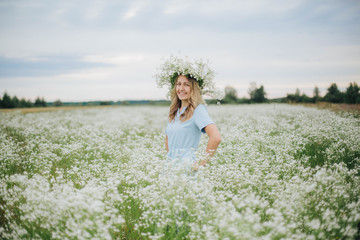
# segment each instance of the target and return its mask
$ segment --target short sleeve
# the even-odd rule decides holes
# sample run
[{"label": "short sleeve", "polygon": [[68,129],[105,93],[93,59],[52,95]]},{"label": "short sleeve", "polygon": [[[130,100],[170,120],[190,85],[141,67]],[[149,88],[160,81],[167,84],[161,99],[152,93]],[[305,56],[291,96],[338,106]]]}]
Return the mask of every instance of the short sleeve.
[{"label": "short sleeve", "polygon": [[195,110],[194,115],[194,120],[196,125],[202,133],[206,133],[204,129],[207,125],[214,123],[210,117],[207,110],[205,105],[199,104]]},{"label": "short sleeve", "polygon": [[167,130],[169,122],[168,124],[167,122],[167,125],[164,131],[165,135],[167,135]]}]

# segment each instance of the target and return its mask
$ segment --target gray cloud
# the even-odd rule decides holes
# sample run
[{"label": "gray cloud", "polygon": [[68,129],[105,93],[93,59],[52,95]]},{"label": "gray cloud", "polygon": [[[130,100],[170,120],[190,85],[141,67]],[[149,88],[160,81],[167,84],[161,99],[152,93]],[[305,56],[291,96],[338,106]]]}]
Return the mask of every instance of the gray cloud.
[{"label": "gray cloud", "polygon": [[87,69],[97,67],[112,66],[107,64],[101,63],[86,62],[78,57],[70,56],[51,56],[47,57],[42,57],[26,59],[16,59],[0,57],[0,77],[12,77],[35,76],[51,76],[60,74],[69,73],[75,70]]}]

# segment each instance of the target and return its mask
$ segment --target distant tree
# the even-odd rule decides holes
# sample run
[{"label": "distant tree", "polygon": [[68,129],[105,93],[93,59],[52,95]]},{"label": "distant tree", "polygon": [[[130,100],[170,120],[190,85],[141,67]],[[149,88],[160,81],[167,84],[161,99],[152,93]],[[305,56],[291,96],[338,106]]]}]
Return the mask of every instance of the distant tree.
[{"label": "distant tree", "polygon": [[350,83],[349,87],[346,90],[344,98],[346,104],[347,103],[352,104],[356,104],[360,103],[360,96],[359,87],[355,81],[354,83]]},{"label": "distant tree", "polygon": [[35,107],[46,107],[47,105],[44,99],[44,98],[37,97],[34,104]]},{"label": "distant tree", "polygon": [[101,100],[100,105],[111,105],[111,101],[102,101]]},{"label": "distant tree", "polygon": [[295,103],[296,102],[295,98],[295,94],[287,94],[286,98],[287,100],[287,102],[291,103]]},{"label": "distant tree", "polygon": [[256,82],[252,82],[251,81],[250,86],[248,90],[248,93],[250,97],[250,101],[251,100],[255,98],[255,93],[257,89],[257,85]]},{"label": "distant tree", "polygon": [[33,107],[33,105],[32,101],[28,100],[26,100],[26,105],[24,106],[29,107]]},{"label": "distant tree", "polygon": [[302,102],[300,94],[300,89],[298,88],[296,88],[295,95],[294,94],[295,98],[295,102],[300,103],[298,102]]},{"label": "distant tree", "polygon": [[15,96],[11,98],[12,104],[14,108],[20,107],[19,106],[19,102],[20,102],[18,98]]},{"label": "distant tree", "polygon": [[250,99],[243,97],[244,98],[239,98],[237,99],[237,103],[242,104],[250,104],[251,103]]},{"label": "distant tree", "polygon": [[63,105],[64,104],[60,101],[62,100],[57,100],[54,102],[54,106],[58,107]]},{"label": "distant tree", "polygon": [[228,87],[225,87],[225,96],[223,100],[221,101],[224,103],[237,103],[238,98],[237,97],[237,92],[235,88],[230,86],[226,86]]},{"label": "distant tree", "polygon": [[339,103],[343,102],[343,95],[344,95],[338,88],[336,84],[337,83],[333,83],[327,90],[328,91],[324,97],[324,100],[328,102],[337,103]]},{"label": "distant tree", "polygon": [[4,108],[14,108],[14,107],[11,97],[5,92],[2,98],[1,107]]},{"label": "distant tree", "polygon": [[250,96],[250,101],[256,103],[262,103],[267,101],[266,97],[266,93],[262,84],[259,88],[257,88],[256,83],[252,82],[250,85],[248,92]]},{"label": "distant tree", "polygon": [[38,97],[35,99],[34,106],[35,107],[41,107],[42,104],[41,101],[40,97]]},{"label": "distant tree", "polygon": [[26,107],[26,100],[23,98],[21,98],[19,102],[19,106],[17,107],[24,108]]},{"label": "distant tree", "polygon": [[313,102],[315,103],[319,101],[320,101],[320,91],[318,87],[316,85],[313,92]]},{"label": "distant tree", "polygon": [[19,106],[17,107],[23,108],[27,108],[32,107],[32,104],[30,100],[26,100],[23,98],[21,98],[19,102]]},{"label": "distant tree", "polygon": [[313,98],[308,97],[304,92],[301,96],[300,90],[298,87],[295,92],[295,94],[287,94],[287,96],[286,98],[288,102],[293,103],[309,103],[313,102]]},{"label": "distant tree", "polygon": [[260,87],[256,89],[254,93],[253,98],[249,99],[253,102],[257,103],[261,103],[266,102],[266,93],[262,84]]},{"label": "distant tree", "polygon": [[313,101],[313,99],[309,97],[304,93],[300,96],[300,102],[305,103],[312,103]]},{"label": "distant tree", "polygon": [[261,85],[260,88],[258,88],[255,92],[254,102],[261,103],[266,101],[266,93],[264,89],[263,85]]},{"label": "distant tree", "polygon": [[47,104],[44,98],[42,98],[41,101],[42,107],[47,107]]}]

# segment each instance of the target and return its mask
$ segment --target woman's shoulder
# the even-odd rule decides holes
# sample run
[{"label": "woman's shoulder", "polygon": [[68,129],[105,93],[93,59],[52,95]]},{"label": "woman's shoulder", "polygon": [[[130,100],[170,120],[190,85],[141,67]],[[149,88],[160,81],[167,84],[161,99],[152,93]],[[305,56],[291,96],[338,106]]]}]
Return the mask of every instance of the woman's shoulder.
[{"label": "woman's shoulder", "polygon": [[207,111],[207,109],[206,105],[202,104],[200,104],[195,108],[194,113]]},{"label": "woman's shoulder", "polygon": [[206,105],[202,104],[198,104],[198,105],[195,109],[195,110],[202,109],[206,109]]}]

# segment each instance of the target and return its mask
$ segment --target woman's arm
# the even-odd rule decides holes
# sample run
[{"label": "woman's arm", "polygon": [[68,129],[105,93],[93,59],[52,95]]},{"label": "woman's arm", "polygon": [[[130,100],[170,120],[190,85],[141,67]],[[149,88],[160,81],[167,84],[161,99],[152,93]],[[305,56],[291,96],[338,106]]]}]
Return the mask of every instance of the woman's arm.
[{"label": "woman's arm", "polygon": [[168,137],[166,134],[165,144],[167,152],[169,152],[168,145]]},{"label": "woman's arm", "polygon": [[[205,127],[205,130],[209,137],[208,144],[206,150],[206,158],[201,160],[200,163],[200,165],[205,166],[205,165],[210,159],[212,157],[221,141],[221,137],[220,133],[217,128],[215,124],[210,124]],[[197,170],[197,162],[195,162],[194,169],[195,170]]]},{"label": "woman's arm", "polygon": [[221,137],[220,133],[217,128],[215,124],[210,124],[204,128],[209,137],[208,145],[207,146],[206,151],[210,158],[213,154],[214,154],[217,148],[221,141]]}]

